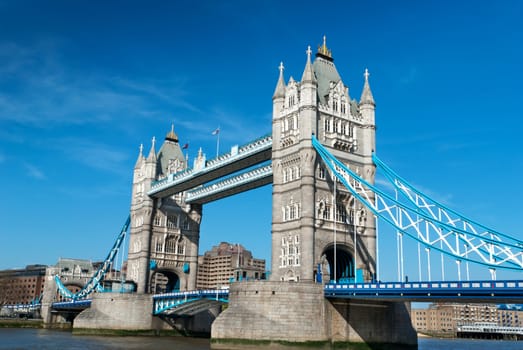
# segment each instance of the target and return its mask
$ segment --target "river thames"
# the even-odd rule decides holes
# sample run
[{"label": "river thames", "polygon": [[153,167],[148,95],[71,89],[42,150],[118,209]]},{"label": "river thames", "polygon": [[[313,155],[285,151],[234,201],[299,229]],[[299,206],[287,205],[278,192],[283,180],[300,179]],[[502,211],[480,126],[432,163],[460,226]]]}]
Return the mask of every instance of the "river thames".
[{"label": "river thames", "polygon": [[[209,339],[177,337],[141,337],[85,336],[72,335],[70,331],[57,331],[53,330],[2,328],[0,332],[0,350],[27,350],[31,349],[48,350],[62,349],[67,350],[113,350],[122,349],[131,350],[136,349],[173,350],[210,350],[210,343]],[[522,349],[523,342],[509,341],[478,340],[462,339],[451,339],[419,338],[419,350],[489,350],[496,349],[511,350]]]}]

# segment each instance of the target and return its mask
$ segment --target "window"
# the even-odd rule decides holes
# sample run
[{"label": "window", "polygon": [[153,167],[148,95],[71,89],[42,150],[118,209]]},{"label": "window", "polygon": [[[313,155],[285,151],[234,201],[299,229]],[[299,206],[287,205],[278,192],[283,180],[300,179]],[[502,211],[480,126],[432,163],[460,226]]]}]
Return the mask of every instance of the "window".
[{"label": "window", "polygon": [[319,179],[325,180],[326,178],[326,173],[325,168],[321,165],[319,165],[318,168],[318,175]]},{"label": "window", "polygon": [[287,221],[299,219],[301,214],[301,204],[297,203],[290,203],[292,204],[286,206],[282,208],[283,217],[283,221]]},{"label": "window", "polygon": [[331,218],[331,206],[328,204],[326,204],[323,212],[323,216],[322,218],[326,220],[330,220]]},{"label": "window", "polygon": [[175,215],[170,215],[172,216],[168,216],[167,221],[167,225],[168,229],[174,229],[178,227],[178,217]]},{"label": "window", "polygon": [[184,255],[185,253],[185,243],[186,242],[183,241],[179,242],[179,243],[177,247],[177,253],[180,255]]},{"label": "window", "polygon": [[161,217],[160,215],[156,215],[154,219],[154,225],[157,226],[161,226]]},{"label": "window", "polygon": [[336,212],[336,221],[339,222],[346,223],[347,221],[347,215],[346,210],[342,203],[337,203]]},{"label": "window", "polygon": [[189,221],[188,217],[186,216],[185,216],[183,221],[182,228],[182,229],[187,230],[190,228]]},{"label": "window", "polygon": [[176,251],[176,240],[173,238],[167,240],[165,250],[166,253],[175,253]]},{"label": "window", "polygon": [[331,132],[330,125],[330,120],[326,118],[325,118],[324,122],[324,126],[325,132]]},{"label": "window", "polygon": [[300,257],[299,240],[298,235],[293,235],[291,234],[285,239],[282,238],[282,245],[280,259],[280,267],[293,266],[299,266],[300,262],[299,255]]},{"label": "window", "polygon": [[296,205],[295,207],[294,205],[290,207],[290,212],[289,219],[291,220],[295,219],[297,215],[296,210]]}]

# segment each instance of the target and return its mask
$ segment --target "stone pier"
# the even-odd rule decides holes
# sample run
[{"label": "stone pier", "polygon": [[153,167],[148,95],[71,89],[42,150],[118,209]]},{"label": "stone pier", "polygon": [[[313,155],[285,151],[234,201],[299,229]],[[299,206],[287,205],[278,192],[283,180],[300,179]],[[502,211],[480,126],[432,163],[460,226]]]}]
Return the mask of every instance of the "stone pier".
[{"label": "stone pier", "polygon": [[195,336],[209,336],[212,323],[220,310],[212,309],[187,318],[161,318],[153,315],[153,300],[151,294],[100,293],[94,293],[92,297],[91,307],[80,313],[74,320],[73,329],[74,333],[95,334],[116,334],[120,333],[150,335],[174,333]]},{"label": "stone pier", "polygon": [[371,301],[326,300],[323,295],[323,285],[312,283],[275,282],[260,281],[235,283],[230,287],[229,307],[219,315],[211,327],[212,349],[245,349],[250,347],[265,346],[269,345],[274,348],[291,348],[295,346],[314,345],[318,348],[330,349],[334,344],[359,344],[358,348],[379,349],[417,349],[417,336],[411,324],[408,304],[396,302]]}]

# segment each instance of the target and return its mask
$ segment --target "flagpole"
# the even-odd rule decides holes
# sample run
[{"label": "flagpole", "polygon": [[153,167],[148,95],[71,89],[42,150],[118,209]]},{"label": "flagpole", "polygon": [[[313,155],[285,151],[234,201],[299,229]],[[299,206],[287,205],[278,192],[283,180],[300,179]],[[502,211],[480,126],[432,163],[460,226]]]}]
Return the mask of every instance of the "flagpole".
[{"label": "flagpole", "polygon": [[218,157],[219,153],[219,147],[220,133],[221,129],[220,131],[220,127],[218,127],[217,138],[217,150],[216,157]]}]

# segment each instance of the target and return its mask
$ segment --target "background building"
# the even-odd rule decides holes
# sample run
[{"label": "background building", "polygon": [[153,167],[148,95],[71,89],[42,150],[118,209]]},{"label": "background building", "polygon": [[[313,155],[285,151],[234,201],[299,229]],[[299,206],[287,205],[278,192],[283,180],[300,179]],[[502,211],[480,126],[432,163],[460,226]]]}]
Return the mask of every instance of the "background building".
[{"label": "background building", "polygon": [[225,242],[221,242],[218,246],[214,246],[211,250],[206,252],[203,256],[199,256],[198,264],[197,285],[197,289],[216,289],[228,286],[233,281],[238,281],[248,279],[265,279],[265,260],[253,258],[251,252],[239,244],[232,244]]},{"label": "background building", "polygon": [[418,309],[412,308],[411,313],[412,324],[417,331],[423,333],[445,335],[443,334],[455,335],[458,326],[483,322],[495,323],[500,326],[520,327],[523,326],[523,308],[515,307],[500,306],[493,304],[482,304],[436,303],[431,305],[426,309]]},{"label": "background building", "polygon": [[39,300],[43,292],[46,267],[45,265],[28,265],[23,269],[12,269],[0,271],[0,305],[15,304],[29,304]]}]

